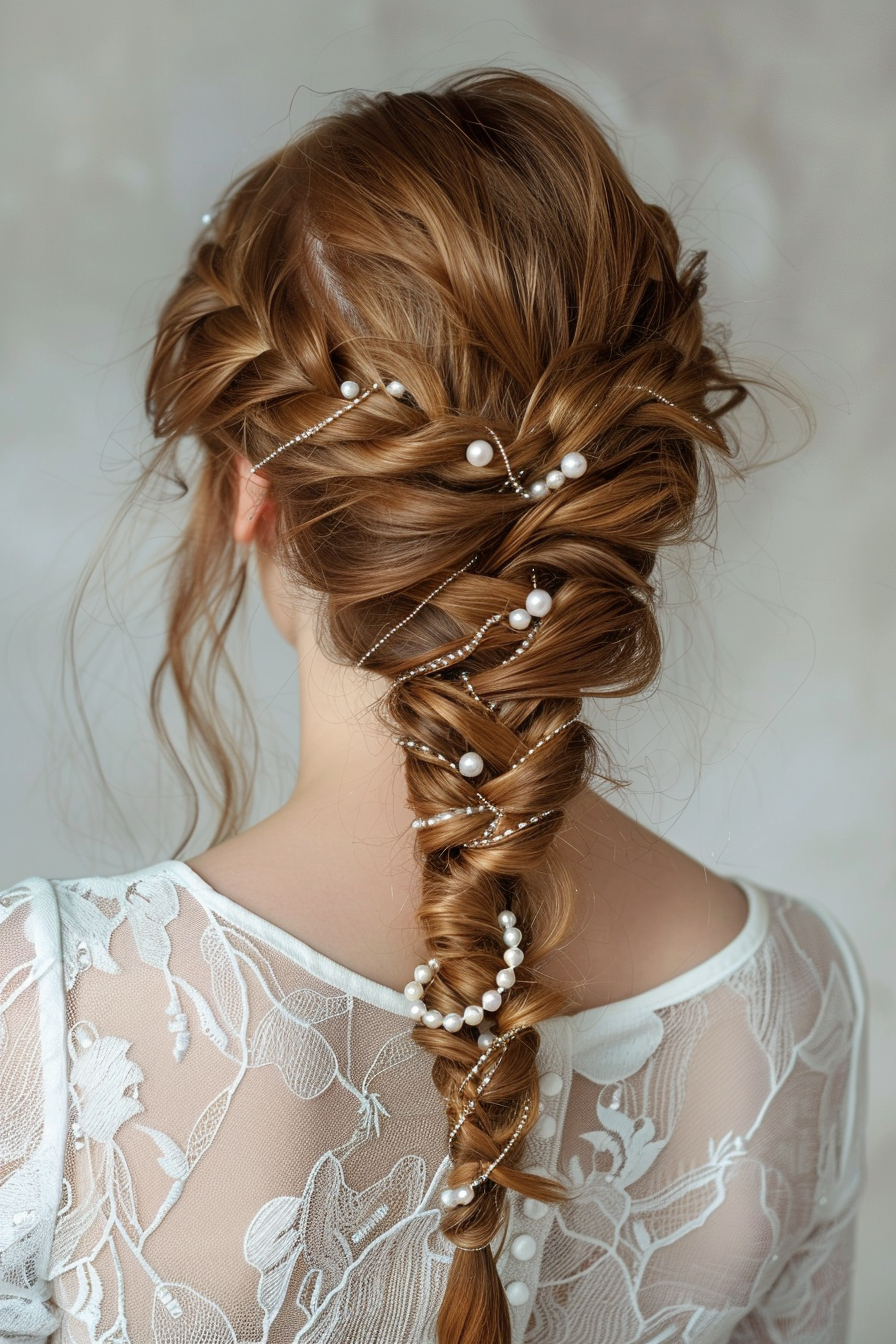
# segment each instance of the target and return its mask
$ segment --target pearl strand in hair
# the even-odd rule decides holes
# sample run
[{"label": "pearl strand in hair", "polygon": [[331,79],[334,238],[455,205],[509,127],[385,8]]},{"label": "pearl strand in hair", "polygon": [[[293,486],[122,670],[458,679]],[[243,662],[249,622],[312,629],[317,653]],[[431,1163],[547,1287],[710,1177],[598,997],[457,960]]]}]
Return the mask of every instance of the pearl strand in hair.
[{"label": "pearl strand in hair", "polygon": [[[506,949],[503,959],[506,965],[495,974],[495,988],[487,990],[483,993],[479,1004],[468,1004],[459,1012],[450,1012],[444,1015],[437,1010],[427,1008],[424,1000],[425,986],[431,982],[440,967],[436,959],[416,967],[411,981],[405,986],[404,993],[410,1004],[410,1016],[430,1029],[442,1028],[452,1034],[460,1031],[464,1025],[476,1027],[481,1024],[486,1013],[498,1013],[503,1001],[503,992],[512,987],[516,979],[515,969],[525,960],[521,947],[522,933],[517,927],[516,915],[511,910],[503,910],[498,917],[498,924]],[[487,1042],[480,1036],[480,1044],[487,1048],[491,1043],[491,1037]]]}]

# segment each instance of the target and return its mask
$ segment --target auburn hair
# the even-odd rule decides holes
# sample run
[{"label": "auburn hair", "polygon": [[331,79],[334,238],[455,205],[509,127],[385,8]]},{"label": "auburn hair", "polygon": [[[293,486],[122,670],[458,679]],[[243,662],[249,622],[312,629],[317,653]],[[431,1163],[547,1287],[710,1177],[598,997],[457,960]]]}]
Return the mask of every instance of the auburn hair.
[{"label": "auburn hair", "polygon": [[[332,657],[352,664],[474,553],[478,560],[366,660],[365,667],[394,680],[381,712],[393,731],[455,760],[473,745],[487,764],[482,789],[513,824],[550,810],[550,815],[488,847],[462,847],[482,833],[483,817],[466,814],[415,832],[420,868],[419,930],[428,954],[442,964],[426,1000],[442,1012],[479,999],[504,951],[495,917],[509,905],[526,935],[526,959],[497,1016],[497,1031],[520,1027],[481,1102],[455,1138],[456,1178],[469,1181],[500,1153],[531,1101],[528,1129],[538,1112],[537,1024],[571,1006],[537,968],[569,931],[575,890],[552,841],[600,758],[591,730],[579,721],[523,760],[528,749],[580,712],[583,698],[634,694],[652,682],[661,661],[654,572],[659,547],[689,539],[713,503],[711,460],[731,453],[719,420],[747,394],[704,329],[704,256],[685,258],[669,214],[641,199],[597,123],[564,93],[521,73],[481,69],[419,92],[354,96],[234,183],[192,250],[188,269],[162,311],[147,385],[147,405],[161,446],[152,469],[160,470],[186,436],[199,442],[202,466],[191,519],[178,547],[172,574],[168,648],[153,691],[172,673],[192,736],[221,780],[221,837],[240,825],[248,782],[226,751],[221,720],[207,696],[245,580],[246,557],[230,533],[239,454],[257,464],[278,446],[342,406],[340,382],[401,380],[407,397],[377,395],[264,466],[280,564],[291,581],[321,596],[321,636]],[[439,1344],[509,1344],[509,1312],[490,1246],[504,1223],[506,1189],[553,1202],[564,1197],[562,1185],[523,1170],[525,1141],[516,1144],[472,1204],[445,1211],[442,1230],[456,1247],[481,1253],[454,1255],[438,1320]],[[586,474],[535,504],[500,486],[501,474],[470,467],[463,450],[486,426],[500,436],[515,471],[532,482],[574,449],[589,459]],[[533,577],[554,596],[550,615],[523,655],[502,666],[521,638],[502,621],[450,672],[398,680],[403,672],[463,644],[491,615],[523,605]],[[458,1084],[480,1053],[472,1027],[455,1034],[416,1028],[452,1125],[459,1115]],[[472,802],[471,784],[430,756],[406,751],[409,805],[422,817]]]}]

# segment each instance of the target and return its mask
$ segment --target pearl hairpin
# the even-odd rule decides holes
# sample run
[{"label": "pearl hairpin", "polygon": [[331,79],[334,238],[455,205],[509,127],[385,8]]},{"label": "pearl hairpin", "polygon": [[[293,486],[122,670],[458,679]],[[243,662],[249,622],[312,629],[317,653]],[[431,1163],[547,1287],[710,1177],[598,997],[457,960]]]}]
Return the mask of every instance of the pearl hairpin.
[{"label": "pearl hairpin", "polygon": [[358,381],[347,379],[340,384],[340,392],[348,403],[314,425],[302,431],[277,447],[262,460],[251,467],[249,475],[253,474],[262,468],[281,452],[306,440],[362,403],[371,396],[374,391],[383,390],[395,399],[405,394],[406,388],[397,380],[392,380],[384,385],[374,381],[370,387],[362,390]]},{"label": "pearl hairpin", "polygon": [[[476,812],[489,811],[493,816],[493,821],[484,834],[486,834],[503,819],[503,812],[482,794],[477,790],[473,790],[481,806],[477,807],[451,809],[432,818],[419,818],[412,822],[412,828],[419,829],[435,824],[437,820],[447,820],[451,817],[466,814],[471,815]],[[461,774],[459,764],[428,745],[409,738],[395,737],[394,740],[397,745],[420,752],[441,762],[456,773]],[[481,761],[477,753],[468,753],[476,756]]]},{"label": "pearl hairpin", "polygon": [[404,988],[404,996],[409,1000],[411,1016],[426,1027],[435,1029],[440,1027],[453,1034],[461,1030],[464,1025],[476,1027],[481,1024],[486,1013],[498,1013],[503,1001],[503,992],[512,987],[516,979],[516,968],[523,962],[522,933],[516,926],[516,916],[511,910],[504,910],[498,917],[498,924],[506,949],[504,956],[505,966],[496,973],[495,980],[496,988],[487,990],[483,993],[479,1004],[467,1004],[461,1012],[450,1012],[444,1015],[436,1009],[427,1009],[424,1001],[425,985],[430,983],[439,964],[431,962],[416,966],[414,977]]},{"label": "pearl hairpin", "polygon": [[540,618],[548,614],[553,603],[551,595],[545,590],[534,587],[532,591],[527,595],[524,608],[515,608],[509,613],[508,620],[513,629],[521,631],[527,629],[532,621],[533,617]]},{"label": "pearl hairpin", "polygon": [[[549,472],[544,480],[538,479],[525,488],[512,469],[504,446],[494,431],[486,426],[486,431],[499,451],[503,462],[508,483],[517,494],[532,502],[536,502],[562,486],[567,479],[576,479],[582,476],[587,468],[587,460],[581,452],[571,451],[564,455],[558,467]],[[487,467],[494,458],[494,450],[491,443],[484,439],[476,439],[466,447],[466,459],[472,466]]]},{"label": "pearl hairpin", "polygon": [[[465,451],[467,461],[473,466],[483,468],[490,465],[494,457],[493,443],[498,450],[504,465],[507,482],[518,495],[532,502],[537,502],[558,489],[568,480],[577,479],[584,475],[588,465],[586,457],[580,452],[574,450],[564,454],[558,466],[547,472],[545,478],[532,481],[528,486],[524,486],[512,468],[506,450],[497,435],[490,427],[486,426],[486,432],[492,441],[477,439],[468,444]],[[674,409],[681,409],[676,403],[646,385],[628,385],[629,389],[648,393],[652,398]],[[695,423],[705,428],[712,429],[708,422],[695,415],[686,412]]]}]

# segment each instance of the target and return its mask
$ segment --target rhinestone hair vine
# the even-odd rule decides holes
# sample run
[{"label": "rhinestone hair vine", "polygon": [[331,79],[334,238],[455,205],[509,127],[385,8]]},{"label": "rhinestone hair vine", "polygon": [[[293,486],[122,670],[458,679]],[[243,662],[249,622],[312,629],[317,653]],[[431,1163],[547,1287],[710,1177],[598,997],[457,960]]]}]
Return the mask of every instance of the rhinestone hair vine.
[{"label": "rhinestone hair vine", "polygon": [[344,380],[340,386],[340,393],[346,400],[346,404],[328,416],[281,444],[259,462],[252,466],[249,473],[250,476],[261,469],[274,458],[287,449],[307,440],[327,426],[351,411],[368,399],[375,392],[381,390],[394,398],[399,398],[405,394],[406,388],[397,380],[392,380],[384,385],[374,381],[369,388],[362,389],[355,380]]}]

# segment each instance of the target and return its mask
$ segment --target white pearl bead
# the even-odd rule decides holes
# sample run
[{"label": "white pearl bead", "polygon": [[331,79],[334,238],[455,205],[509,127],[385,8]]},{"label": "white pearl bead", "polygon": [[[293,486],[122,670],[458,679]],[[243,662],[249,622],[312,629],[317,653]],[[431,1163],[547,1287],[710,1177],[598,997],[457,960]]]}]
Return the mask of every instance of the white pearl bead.
[{"label": "white pearl bead", "polygon": [[549,1072],[541,1076],[539,1080],[539,1089],[542,1096],[549,1097],[559,1096],[563,1088],[563,1080],[561,1076],[554,1072]]},{"label": "white pearl bead", "polygon": [[413,1002],[410,1007],[410,1016],[416,1021],[421,1021],[427,1010],[422,1002]]},{"label": "white pearl bead", "polygon": [[510,1306],[524,1305],[529,1301],[530,1295],[530,1290],[524,1282],[520,1281],[513,1281],[505,1287],[505,1295]]},{"label": "white pearl bead", "polygon": [[341,383],[340,388],[341,395],[347,400],[351,400],[358,396],[360,392],[360,386],[358,382],[353,380],[347,380]]},{"label": "white pearl bead", "polygon": [[451,1188],[445,1188],[440,1195],[440,1202],[443,1208],[447,1209],[451,1209],[457,1206],[456,1190]]},{"label": "white pearl bead", "polygon": [[526,629],[531,624],[532,616],[525,608],[517,608],[509,612],[508,621],[512,629],[521,631]]},{"label": "white pearl bead", "polygon": [[201,219],[201,223],[206,226],[210,224],[212,221],[213,216],[209,213],[207,213],[202,215]]},{"label": "white pearl bead", "polygon": [[517,918],[514,912],[510,910],[505,910],[498,914],[497,923],[503,929],[517,925]]},{"label": "white pearl bead", "polygon": [[545,590],[536,587],[526,596],[526,609],[534,617],[544,617],[551,609],[553,602],[551,595]]},{"label": "white pearl bead", "polygon": [[423,985],[430,983],[433,978],[434,971],[428,964],[419,964],[414,971],[414,980]]},{"label": "white pearl bead", "polygon": [[541,1201],[530,1197],[525,1200],[523,1204],[523,1212],[525,1216],[533,1220],[539,1220],[545,1216],[549,1210],[549,1206],[545,1203]]},{"label": "white pearl bead", "polygon": [[449,1013],[444,1018],[442,1025],[444,1029],[450,1033],[459,1032],[464,1024],[462,1016],[456,1013]]},{"label": "white pearl bead", "polygon": [[482,1007],[478,1005],[469,1005],[464,1010],[463,1019],[466,1024],[472,1026],[477,1026],[482,1022],[484,1015],[484,1011]]},{"label": "white pearl bead", "polygon": [[485,1031],[478,1036],[477,1043],[480,1049],[484,1051],[490,1048],[494,1043],[496,1038],[493,1033],[489,1031]]},{"label": "white pearl bead", "polygon": [[515,984],[516,980],[515,972],[511,967],[497,972],[495,978],[497,986],[502,990],[511,988]]},{"label": "white pearl bead", "polygon": [[507,948],[502,958],[508,967],[515,968],[522,964],[525,955],[519,947]]},{"label": "white pearl bead", "polygon": [[415,980],[406,985],[404,989],[404,994],[407,999],[413,1001],[421,1000],[424,996],[424,987]]},{"label": "white pearl bead", "polygon": [[492,444],[485,439],[476,439],[466,447],[466,459],[472,465],[480,467],[486,466],[493,460],[494,452]]},{"label": "white pearl bead", "polygon": [[470,1205],[475,1197],[475,1192],[472,1186],[467,1184],[463,1184],[455,1188],[455,1196],[457,1204],[463,1206]]},{"label": "white pearl bead", "polygon": [[443,1020],[442,1014],[437,1010],[432,1009],[427,1011],[423,1016],[421,1020],[424,1025],[429,1028],[436,1028],[441,1027]]},{"label": "white pearl bead", "polygon": [[525,1262],[531,1260],[536,1253],[537,1247],[535,1239],[530,1234],[521,1234],[513,1239],[510,1249],[513,1257],[519,1261]]},{"label": "white pearl bead", "polygon": [[547,486],[551,490],[556,490],[565,483],[565,478],[561,470],[555,469],[549,472],[545,478]]},{"label": "white pearl bead", "polygon": [[539,500],[545,497],[548,493],[548,488],[547,483],[543,480],[537,480],[528,485],[528,492],[533,500]]},{"label": "white pearl bead", "polygon": [[385,390],[391,397],[398,398],[406,394],[406,388],[399,380],[392,380],[385,385]]},{"label": "white pearl bead", "polygon": [[502,1002],[502,998],[501,993],[497,990],[488,990],[483,993],[481,1001],[484,1011],[492,1013],[496,1012],[501,1008]]},{"label": "white pearl bead", "polygon": [[484,769],[484,763],[482,758],[477,752],[471,751],[463,754],[457,764],[458,771],[463,776],[469,778],[473,778],[479,775]]},{"label": "white pearl bead", "polygon": [[510,927],[505,930],[503,936],[503,943],[509,948],[515,948],[522,942],[522,933],[517,927]]},{"label": "white pearl bead", "polygon": [[575,479],[581,477],[587,469],[587,460],[580,452],[569,452],[563,456],[560,465],[560,470],[564,477],[571,479]]}]

